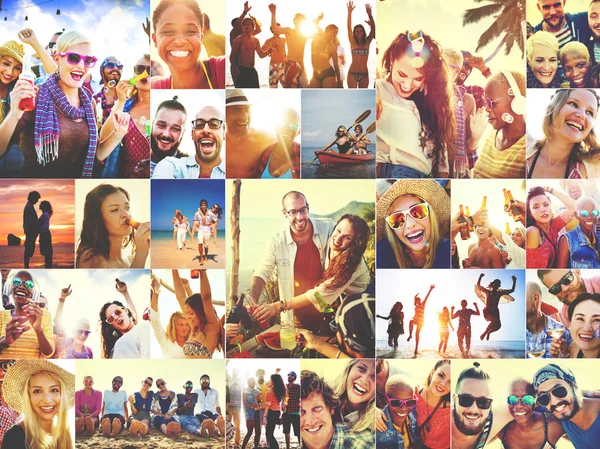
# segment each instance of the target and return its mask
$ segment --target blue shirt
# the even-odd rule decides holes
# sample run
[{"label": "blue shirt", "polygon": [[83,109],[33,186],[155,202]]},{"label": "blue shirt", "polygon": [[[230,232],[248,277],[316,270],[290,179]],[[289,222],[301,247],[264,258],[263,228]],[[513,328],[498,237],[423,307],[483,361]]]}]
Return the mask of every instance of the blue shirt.
[{"label": "blue shirt", "polygon": [[561,421],[564,429],[573,445],[577,449],[597,449],[600,438],[600,413],[599,413],[591,427],[587,430],[583,430],[568,420]]},{"label": "blue shirt", "polygon": [[127,401],[127,394],[125,390],[119,390],[118,392],[114,392],[111,390],[105,390],[103,398],[105,405],[104,412],[106,415],[111,414],[117,414],[125,417],[124,404]]},{"label": "blue shirt", "polygon": [[[152,174],[152,179],[198,179],[200,176],[200,167],[194,154],[186,158],[166,157],[156,165]],[[213,179],[225,179],[225,160],[222,159],[221,163],[213,168],[210,178]]]},{"label": "blue shirt", "polygon": [[386,426],[387,428],[385,432],[376,431],[376,440],[377,448],[390,449],[409,449],[409,445],[414,441],[414,435],[417,424],[413,412],[410,412],[407,417],[408,430],[411,440],[412,441],[405,441],[403,435],[394,426],[388,405],[383,410],[387,420]]}]

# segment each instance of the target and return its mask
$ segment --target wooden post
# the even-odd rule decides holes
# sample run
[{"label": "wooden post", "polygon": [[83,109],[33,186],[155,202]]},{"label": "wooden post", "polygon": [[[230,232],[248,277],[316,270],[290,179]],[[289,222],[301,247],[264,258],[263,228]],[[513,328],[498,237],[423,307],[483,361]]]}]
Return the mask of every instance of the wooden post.
[{"label": "wooden post", "polygon": [[235,296],[239,296],[239,263],[240,259],[239,246],[240,226],[239,225],[240,203],[241,185],[241,180],[237,179],[233,181],[234,189],[232,200],[232,204],[230,216],[232,247],[232,261],[229,297]]}]

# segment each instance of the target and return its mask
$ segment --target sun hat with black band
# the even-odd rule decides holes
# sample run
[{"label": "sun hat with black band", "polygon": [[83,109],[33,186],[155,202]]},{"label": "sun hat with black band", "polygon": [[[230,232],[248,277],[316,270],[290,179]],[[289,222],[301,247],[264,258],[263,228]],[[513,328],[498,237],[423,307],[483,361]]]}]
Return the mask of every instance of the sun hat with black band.
[{"label": "sun hat with black band", "polygon": [[245,105],[250,106],[251,104],[248,99],[244,93],[241,89],[227,89],[226,94],[226,107],[229,106]]},{"label": "sun hat with black band", "polygon": [[16,411],[20,413],[24,413],[24,395],[28,393],[28,383],[31,376],[40,372],[50,372],[57,376],[63,383],[66,389],[60,393],[66,397],[69,409],[75,405],[75,376],[71,373],[51,362],[43,359],[21,359],[16,361],[7,371],[2,386],[2,394],[5,402]]},{"label": "sun hat with black band", "polygon": [[418,197],[429,204],[435,212],[438,221],[440,236],[445,236],[449,233],[448,225],[450,217],[450,198],[442,186],[433,179],[420,179],[416,180],[402,179],[395,182],[381,197],[377,203],[376,208],[376,235],[378,240],[385,237],[386,216],[389,215],[388,210],[391,204],[398,198],[403,195],[410,195]]},{"label": "sun hat with black band", "polygon": [[13,40],[6,42],[0,46],[0,57],[4,56],[8,56],[13,58],[17,60],[21,64],[23,64],[24,52],[24,46]]}]

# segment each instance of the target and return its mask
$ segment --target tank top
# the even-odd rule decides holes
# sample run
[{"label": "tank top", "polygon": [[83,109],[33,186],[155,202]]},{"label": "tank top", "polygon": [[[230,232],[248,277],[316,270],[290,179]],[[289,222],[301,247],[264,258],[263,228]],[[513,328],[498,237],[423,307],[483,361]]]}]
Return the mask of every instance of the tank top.
[{"label": "tank top", "polygon": [[129,126],[123,140],[123,144],[122,153],[120,158],[119,177],[130,178],[134,176],[134,169],[138,163],[142,160],[150,158],[150,145],[149,136],[142,134],[132,118],[129,123]]}]

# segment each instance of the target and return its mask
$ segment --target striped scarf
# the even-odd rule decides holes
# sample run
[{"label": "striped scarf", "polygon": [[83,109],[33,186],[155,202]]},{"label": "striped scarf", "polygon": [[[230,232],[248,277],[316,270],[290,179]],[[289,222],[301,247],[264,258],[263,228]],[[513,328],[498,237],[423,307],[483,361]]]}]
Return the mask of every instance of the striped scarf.
[{"label": "striped scarf", "polygon": [[57,82],[59,77],[56,73],[48,76],[46,81],[40,85],[35,114],[34,141],[39,165],[44,166],[58,158],[60,132],[57,111],[57,107],[68,119],[80,119],[85,118],[89,131],[89,137],[88,150],[81,175],[82,178],[91,178],[97,145],[97,132],[95,112],[92,100],[92,94],[83,87],[79,88],[79,95],[82,107],[78,108],[71,105]]}]

